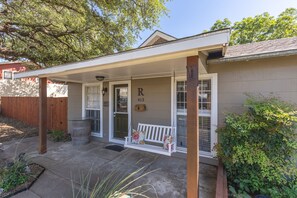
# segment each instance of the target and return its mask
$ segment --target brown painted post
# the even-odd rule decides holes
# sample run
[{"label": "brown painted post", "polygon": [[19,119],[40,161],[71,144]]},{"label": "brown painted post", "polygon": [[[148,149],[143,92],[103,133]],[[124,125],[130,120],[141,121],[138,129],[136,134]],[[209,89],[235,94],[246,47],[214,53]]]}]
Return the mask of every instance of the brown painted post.
[{"label": "brown painted post", "polygon": [[198,62],[199,56],[192,56],[187,58],[187,198],[195,198],[199,197],[199,124],[198,109],[199,111],[198,100]]},{"label": "brown painted post", "polygon": [[39,78],[39,153],[42,154],[46,153],[47,151],[47,78]]}]

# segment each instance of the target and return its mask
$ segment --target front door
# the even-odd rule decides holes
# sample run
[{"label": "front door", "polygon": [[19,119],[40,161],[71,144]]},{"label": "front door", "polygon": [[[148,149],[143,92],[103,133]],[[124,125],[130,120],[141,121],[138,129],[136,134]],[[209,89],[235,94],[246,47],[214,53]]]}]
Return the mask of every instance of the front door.
[{"label": "front door", "polygon": [[128,111],[128,98],[129,100],[128,93],[128,84],[123,84],[119,85],[114,85],[114,95],[113,100],[114,98],[113,105],[113,139],[120,140],[124,140],[125,137],[128,136],[129,125],[129,121],[128,116],[129,116]]}]

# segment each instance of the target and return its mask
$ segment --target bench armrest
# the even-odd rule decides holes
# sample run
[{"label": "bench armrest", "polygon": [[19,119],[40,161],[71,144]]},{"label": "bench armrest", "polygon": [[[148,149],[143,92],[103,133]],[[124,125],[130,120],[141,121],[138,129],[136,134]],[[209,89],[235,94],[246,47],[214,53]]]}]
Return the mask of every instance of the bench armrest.
[{"label": "bench armrest", "polygon": [[168,146],[168,151],[169,153],[176,152],[176,147],[175,142],[171,142],[173,143],[169,143]]},{"label": "bench armrest", "polygon": [[127,136],[125,137],[125,141],[124,145],[127,145],[129,141],[129,137]]}]

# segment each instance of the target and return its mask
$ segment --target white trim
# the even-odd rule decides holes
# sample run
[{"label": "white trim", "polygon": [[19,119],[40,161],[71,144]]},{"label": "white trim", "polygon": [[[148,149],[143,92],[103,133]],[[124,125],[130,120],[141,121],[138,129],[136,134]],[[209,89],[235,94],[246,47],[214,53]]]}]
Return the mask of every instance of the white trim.
[{"label": "white trim", "polygon": [[211,78],[211,95],[212,93],[211,98],[211,144],[212,150],[211,148],[211,153],[213,157],[216,156],[216,153],[213,148],[217,142],[217,133],[216,133],[218,122],[218,74],[216,73],[212,73],[214,74],[210,74]]},{"label": "white trim", "polygon": [[[214,157],[216,154],[216,152],[212,150],[213,146],[217,143],[217,135],[216,131],[218,122],[218,82],[217,76],[218,77],[217,73],[211,73],[209,74],[203,74],[199,75],[199,80],[202,79],[202,80],[207,79],[211,79],[211,130],[211,152],[199,151],[199,155],[202,156],[209,156]],[[177,76],[179,77],[175,77],[174,85],[176,86],[177,81],[186,81],[186,76]],[[176,119],[177,115],[176,104],[173,105],[174,118],[174,122],[177,128],[177,121]],[[186,153],[188,149],[180,147],[176,147],[178,152]],[[174,102],[175,103],[176,103],[176,88],[175,88],[174,89],[174,94],[173,92]],[[199,112],[199,116],[207,116],[209,115],[205,114]],[[186,113],[180,113],[180,115],[186,115]]]},{"label": "white trim", "polygon": [[114,114],[113,110],[114,104],[114,88],[113,90],[114,85],[116,85],[127,84],[128,86],[128,135],[130,138],[131,134],[131,127],[132,123],[131,114],[131,104],[132,100],[131,93],[131,80],[127,80],[129,81],[119,81],[109,82],[109,142],[112,142],[120,144],[124,144],[124,139],[122,140],[115,139],[113,138],[114,126]]},{"label": "white trim", "polygon": [[174,109],[175,103],[175,98],[177,97],[174,97],[175,83],[175,77],[171,77],[171,126],[176,127],[176,123],[174,118],[175,116],[175,107]]},{"label": "white trim", "polygon": [[146,46],[153,41],[159,39],[157,38],[162,38],[168,41],[176,40],[176,38],[167,34],[164,33],[157,30],[147,38],[139,47],[144,47]]},{"label": "white trim", "polygon": [[78,62],[70,63],[54,67],[43,69],[25,72],[20,73],[16,74],[15,78],[37,77],[52,77],[62,75],[79,73],[89,71],[87,72],[103,70],[104,69],[117,68],[139,64],[152,62],[154,61],[163,60],[194,55],[198,55],[197,54],[198,49],[202,50],[207,49],[219,49],[223,47],[223,44],[228,43],[230,32],[229,30],[222,30],[198,35],[173,41],[159,45],[151,46],[122,52],[110,55],[103,56],[96,58]]},{"label": "white trim", "polygon": [[93,136],[102,138],[103,136],[103,98],[101,90],[102,90],[103,86],[103,82],[98,82],[94,83],[86,83],[82,84],[82,117],[84,118],[86,116],[85,111],[86,110],[85,105],[86,100],[85,97],[86,97],[85,92],[86,87],[93,86],[100,86],[100,90],[99,94],[100,100],[100,130],[99,134],[94,132],[91,132],[92,137]]}]

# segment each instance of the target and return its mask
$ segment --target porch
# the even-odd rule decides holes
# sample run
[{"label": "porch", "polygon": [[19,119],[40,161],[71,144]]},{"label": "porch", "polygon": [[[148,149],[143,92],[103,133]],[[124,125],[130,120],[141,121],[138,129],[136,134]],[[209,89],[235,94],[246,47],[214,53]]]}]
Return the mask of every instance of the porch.
[{"label": "porch", "polygon": [[[12,141],[4,144],[5,152],[1,154],[0,158],[9,158],[14,157],[15,153],[24,152],[30,156],[30,160],[46,167],[46,170],[32,187],[28,191],[20,193],[15,197],[72,197],[72,181],[73,179],[76,190],[81,184],[80,176],[85,175],[91,171],[92,175],[91,180],[91,186],[93,186],[97,179],[105,176],[109,173],[116,170],[120,174],[128,174],[136,170],[141,167],[145,167],[141,174],[151,171],[155,171],[142,178],[136,185],[147,184],[151,184],[156,190],[158,197],[186,197],[186,154],[176,153],[170,157],[129,149],[119,152],[108,150],[104,148],[108,143],[93,139],[90,144],[78,147],[74,147],[69,143],[55,143],[48,140],[48,148],[47,153],[42,155],[38,154],[36,147],[38,144],[38,136],[21,140],[18,142]],[[208,198],[215,197],[216,181],[216,176],[217,170],[216,166],[207,165],[202,162],[200,165],[200,174],[199,191],[200,197],[206,197]],[[155,193],[152,189],[147,194],[151,197],[156,197]]]},{"label": "porch", "polygon": [[[205,85],[201,87],[199,99],[199,77],[203,81],[202,75],[210,74],[206,63],[208,57],[223,56],[229,36],[229,30],[226,29],[192,36],[160,44],[149,46],[143,46],[139,48],[78,62],[66,64],[50,68],[17,74],[15,78],[38,77],[40,84],[40,92],[39,133],[40,137],[39,146],[39,153],[47,153],[46,128],[46,119],[47,115],[46,108],[46,86],[47,78],[67,83],[69,87],[68,118],[74,120],[85,116],[94,118],[93,133],[104,141],[123,144],[125,136],[131,136],[133,129],[139,123],[172,126],[178,126],[178,119],[182,119],[183,130],[177,129],[176,143],[181,147],[182,152],[187,152],[186,162],[187,170],[187,197],[199,197],[199,154],[203,154],[203,149],[211,157],[215,156],[212,149],[217,140],[215,132],[217,120],[217,96],[211,92],[216,90],[203,90]],[[181,83],[180,98],[175,93],[178,78],[182,78]],[[216,89],[216,74],[211,74],[214,79],[207,84]],[[148,110],[140,113],[137,105],[146,105]],[[164,84],[154,80],[158,78],[168,82]],[[206,142],[198,139],[206,133]],[[141,94],[144,88],[151,93]],[[94,83],[98,86],[93,89]],[[200,148],[206,145],[206,148]]]}]

